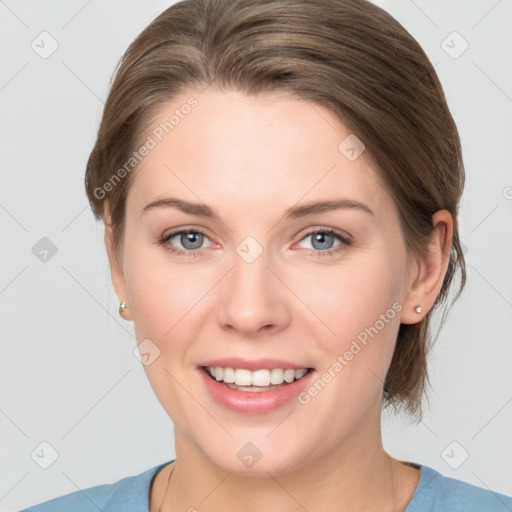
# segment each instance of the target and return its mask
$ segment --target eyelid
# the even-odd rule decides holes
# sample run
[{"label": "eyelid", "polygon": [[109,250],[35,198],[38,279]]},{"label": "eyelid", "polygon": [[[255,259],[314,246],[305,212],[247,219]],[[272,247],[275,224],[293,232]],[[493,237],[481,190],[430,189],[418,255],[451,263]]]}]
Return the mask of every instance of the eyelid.
[{"label": "eyelid", "polygon": [[318,226],[309,227],[304,230],[300,232],[295,236],[300,236],[299,242],[303,240],[307,237],[313,234],[318,233],[327,233],[333,235],[339,236],[345,242],[349,243],[354,239],[348,232],[331,227],[318,225]]},{"label": "eyelid", "polygon": [[185,227],[174,228],[176,229],[171,229],[167,234],[163,234],[160,238],[171,238],[175,236],[184,232],[196,232],[201,234],[210,239],[212,239],[212,237],[203,229],[198,227],[192,226],[183,226]]},{"label": "eyelid", "polygon": [[335,258],[346,251],[353,244],[353,240],[352,236],[334,228],[318,227],[309,229],[299,240],[299,241],[291,247],[293,248],[308,238],[318,233],[326,234],[333,237],[338,240],[338,244],[325,250],[321,250],[312,248],[299,249],[314,258]]},{"label": "eyelid", "polygon": [[193,257],[200,256],[204,248],[193,250],[183,249],[172,247],[169,242],[173,238],[184,233],[199,233],[209,240],[213,245],[217,244],[207,232],[201,228],[190,226],[181,227],[172,229],[166,234],[160,235],[154,243],[159,246],[162,246],[168,253],[176,255],[182,255],[186,257]]},{"label": "eyelid", "polygon": [[[321,255],[329,256],[333,255],[343,248],[351,245],[353,237],[346,232],[331,227],[321,226],[307,228],[303,231],[298,241],[291,247],[294,247],[308,237],[318,233],[324,233],[333,236],[339,240],[340,244],[334,247],[325,250],[309,249],[303,249],[316,256]],[[201,228],[193,226],[186,226],[173,229],[170,232],[159,237],[156,243],[163,246],[166,246],[166,250],[175,254],[181,254],[187,256],[199,256],[206,247],[192,250],[169,247],[169,241],[180,234],[193,232],[201,234],[206,238],[214,245],[218,245],[206,231]]]}]

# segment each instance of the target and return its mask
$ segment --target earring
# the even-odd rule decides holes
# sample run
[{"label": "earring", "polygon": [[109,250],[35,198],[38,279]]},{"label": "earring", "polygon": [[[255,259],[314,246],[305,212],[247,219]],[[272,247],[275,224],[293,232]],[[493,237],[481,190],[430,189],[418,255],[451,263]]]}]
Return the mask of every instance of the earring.
[{"label": "earring", "polygon": [[120,316],[123,316],[124,311],[126,310],[128,306],[127,305],[125,301],[121,302],[119,308],[119,312]]},{"label": "earring", "polygon": [[419,305],[418,304],[415,308],[416,313],[421,314],[422,312],[422,307]]}]

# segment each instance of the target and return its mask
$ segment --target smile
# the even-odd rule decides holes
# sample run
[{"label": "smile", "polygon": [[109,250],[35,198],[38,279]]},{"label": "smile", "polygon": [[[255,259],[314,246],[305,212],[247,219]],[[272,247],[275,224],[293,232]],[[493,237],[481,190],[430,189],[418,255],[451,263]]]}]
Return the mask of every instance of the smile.
[{"label": "smile", "polygon": [[285,383],[289,384],[304,377],[308,370],[307,368],[297,369],[285,369],[281,368],[263,369],[252,371],[246,369],[225,367],[225,368],[219,366],[215,367],[210,366],[204,368],[216,381],[228,384],[231,389],[236,389],[250,391],[263,391],[272,389]]},{"label": "smile", "polygon": [[238,413],[253,414],[269,413],[293,401],[303,390],[309,386],[316,373],[313,368],[267,368],[250,370],[246,368],[238,368],[206,365],[198,367],[199,374],[208,395],[221,407]]}]

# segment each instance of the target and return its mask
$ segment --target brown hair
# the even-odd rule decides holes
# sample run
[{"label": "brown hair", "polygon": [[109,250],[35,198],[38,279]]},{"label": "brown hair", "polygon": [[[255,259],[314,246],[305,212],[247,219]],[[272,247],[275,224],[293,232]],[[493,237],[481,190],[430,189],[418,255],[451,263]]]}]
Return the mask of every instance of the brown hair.
[{"label": "brown hair", "polygon": [[[221,90],[237,90],[247,94],[290,93],[328,108],[347,128],[364,142],[366,149],[362,155],[370,161],[398,207],[402,232],[410,256],[423,254],[432,231],[431,217],[438,210],[447,209],[454,219],[453,238],[448,267],[440,293],[431,311],[417,324],[401,324],[392,360],[384,385],[383,403],[405,411],[420,420],[422,416],[422,401],[427,381],[427,357],[433,341],[430,331],[431,315],[446,299],[457,268],[461,274],[459,289],[452,302],[460,296],[466,281],[465,263],[458,232],[457,216],[464,183],[464,173],[459,136],[435,70],[414,38],[384,10],[365,0],[184,0],[173,5],[157,17],[131,44],[118,65],[105,106],[95,145],[88,160],[85,181],[89,201],[97,220],[104,217],[105,200],[109,202],[116,251],[122,246],[126,196],[134,173],[124,172],[123,178],[112,184],[115,171],[126,163],[158,108],[186,90],[203,88],[213,82]],[[444,322],[447,312],[445,308],[439,329]]]}]

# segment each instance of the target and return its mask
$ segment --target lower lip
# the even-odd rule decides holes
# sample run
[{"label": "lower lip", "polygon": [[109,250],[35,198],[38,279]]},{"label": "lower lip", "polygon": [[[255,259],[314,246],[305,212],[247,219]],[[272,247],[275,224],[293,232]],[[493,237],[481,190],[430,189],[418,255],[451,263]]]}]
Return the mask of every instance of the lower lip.
[{"label": "lower lip", "polygon": [[302,378],[286,385],[269,391],[253,392],[235,390],[228,387],[223,383],[215,380],[208,376],[204,368],[200,367],[198,370],[212,398],[225,408],[236,412],[254,414],[259,414],[273,411],[299,395],[310,383],[315,372],[311,370]]}]

